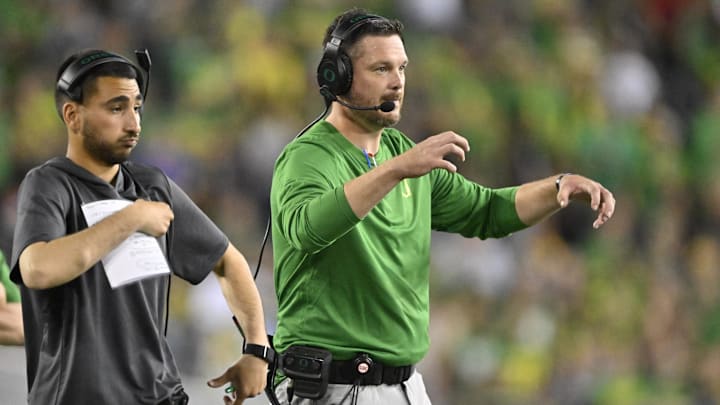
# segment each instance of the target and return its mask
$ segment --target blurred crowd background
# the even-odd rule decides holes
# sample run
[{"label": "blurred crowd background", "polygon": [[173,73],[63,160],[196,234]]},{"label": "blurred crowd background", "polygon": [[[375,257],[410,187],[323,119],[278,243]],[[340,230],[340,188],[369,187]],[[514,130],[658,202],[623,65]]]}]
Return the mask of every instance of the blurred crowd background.
[{"label": "blurred crowd background", "polygon": [[[56,68],[67,55],[84,48],[104,48],[131,56],[133,49],[148,47],[154,62],[140,145],[132,158],[162,167],[224,229],[255,269],[268,214],[268,199],[273,163],[281,148],[324,109],[314,78],[324,31],[334,16],[353,5],[404,21],[409,62],[401,130],[417,141],[443,130],[453,130],[470,139],[471,152],[458,171],[486,186],[501,187],[564,172],[580,173],[604,183],[617,197],[615,217],[600,230],[592,230],[593,211],[578,202],[540,225],[504,239],[483,241],[436,233],[433,242],[431,351],[419,367],[435,405],[470,404],[720,404],[720,158],[720,0],[369,0],[365,1],[295,0],[176,0],[171,2],[51,0],[0,0],[0,249],[10,254],[15,217],[17,188],[27,169],[65,152],[66,132],[52,105]],[[195,288],[181,281],[173,283],[169,336],[189,385],[217,376],[238,356],[241,341],[212,277]],[[271,242],[257,276],[271,332],[275,329]],[[5,371],[17,366],[16,383],[0,382],[0,393],[24,395],[24,370],[17,353],[2,349],[0,363]],[[192,394],[195,403],[220,403],[219,395],[198,383]]]}]

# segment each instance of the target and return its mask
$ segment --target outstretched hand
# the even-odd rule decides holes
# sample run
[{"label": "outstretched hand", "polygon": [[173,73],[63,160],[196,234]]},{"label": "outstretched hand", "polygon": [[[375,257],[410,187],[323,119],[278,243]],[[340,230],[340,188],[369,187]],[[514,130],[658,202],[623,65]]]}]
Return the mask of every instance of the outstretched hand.
[{"label": "outstretched hand", "polygon": [[557,200],[561,207],[566,207],[570,200],[583,200],[589,202],[591,208],[599,214],[593,223],[593,227],[596,229],[603,225],[612,217],[615,207],[615,199],[612,193],[599,183],[583,176],[573,174],[569,174],[562,177],[562,179],[559,183],[559,189],[557,193]]},{"label": "outstretched hand", "polygon": [[257,357],[250,355],[242,355],[238,361],[230,367],[220,376],[210,380],[206,383],[212,388],[218,388],[230,382],[230,386],[225,390],[228,394],[223,397],[224,404],[229,405],[241,405],[245,399],[257,396],[263,392],[267,381],[267,374],[268,364],[263,360]]}]

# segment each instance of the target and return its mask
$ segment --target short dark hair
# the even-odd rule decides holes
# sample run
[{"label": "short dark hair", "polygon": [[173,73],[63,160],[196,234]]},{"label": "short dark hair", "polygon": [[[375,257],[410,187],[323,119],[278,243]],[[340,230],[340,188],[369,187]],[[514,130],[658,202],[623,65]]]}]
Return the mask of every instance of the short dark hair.
[{"label": "short dark hair", "polygon": [[82,104],[85,98],[93,94],[97,90],[96,83],[98,77],[115,77],[139,80],[137,70],[129,62],[125,63],[121,62],[111,62],[100,64],[80,76],[67,91],[63,91],[57,84],[60,79],[67,68],[74,62],[89,55],[105,52],[97,49],[91,49],[78,52],[68,57],[60,66],[56,74],[55,99],[55,104],[58,114],[62,121],[63,117],[62,107],[67,101],[73,101]]},{"label": "short dark hair", "polygon": [[[402,32],[405,26],[398,19],[381,18],[370,22],[359,27],[353,31],[351,35],[343,40],[341,48],[347,55],[351,56],[350,50],[361,38],[367,35],[378,35],[383,36],[398,35],[404,43]],[[375,15],[364,9],[355,7],[344,12],[336,17],[327,29],[322,44],[324,48],[331,39],[334,31],[341,23],[352,20],[360,16]]]}]

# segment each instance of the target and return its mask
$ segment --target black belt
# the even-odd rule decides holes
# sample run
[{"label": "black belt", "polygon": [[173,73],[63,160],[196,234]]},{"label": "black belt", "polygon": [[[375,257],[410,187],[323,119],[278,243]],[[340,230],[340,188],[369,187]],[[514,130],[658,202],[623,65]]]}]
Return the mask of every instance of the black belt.
[{"label": "black belt", "polygon": [[366,356],[344,361],[333,360],[330,365],[329,376],[329,384],[337,384],[378,385],[385,384],[390,385],[399,384],[409,379],[414,371],[414,365],[398,366],[387,366],[373,360]]}]

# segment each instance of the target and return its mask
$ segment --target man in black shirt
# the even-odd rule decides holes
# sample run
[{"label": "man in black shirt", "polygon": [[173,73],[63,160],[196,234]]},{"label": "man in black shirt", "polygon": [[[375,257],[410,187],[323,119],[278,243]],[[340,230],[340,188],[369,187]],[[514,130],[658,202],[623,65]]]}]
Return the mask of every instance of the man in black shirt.
[{"label": "man in black shirt", "polygon": [[[140,279],[112,287],[107,275],[108,257],[122,242],[139,236],[155,238],[171,272],[195,285],[214,271],[229,306],[245,332],[247,347],[256,349],[268,346],[260,297],[245,258],[209,218],[159,169],[126,161],[140,138],[140,114],[148,83],[149,55],[143,71],[122,56],[97,49],[74,54],[63,63],[57,74],[56,107],[67,128],[68,142],[66,156],[54,158],[28,172],[21,185],[12,259],[12,279],[21,285],[26,341],[29,404],[187,404],[187,400],[164,331],[169,276],[142,276],[148,262],[127,265],[120,271],[138,274]],[[231,397],[224,402],[240,404],[245,398],[263,392],[268,364],[261,356],[243,354],[223,375],[207,383],[214,388],[229,382],[235,388]],[[90,227],[82,206],[105,199],[125,205]],[[132,246],[128,258],[145,254]]]}]

